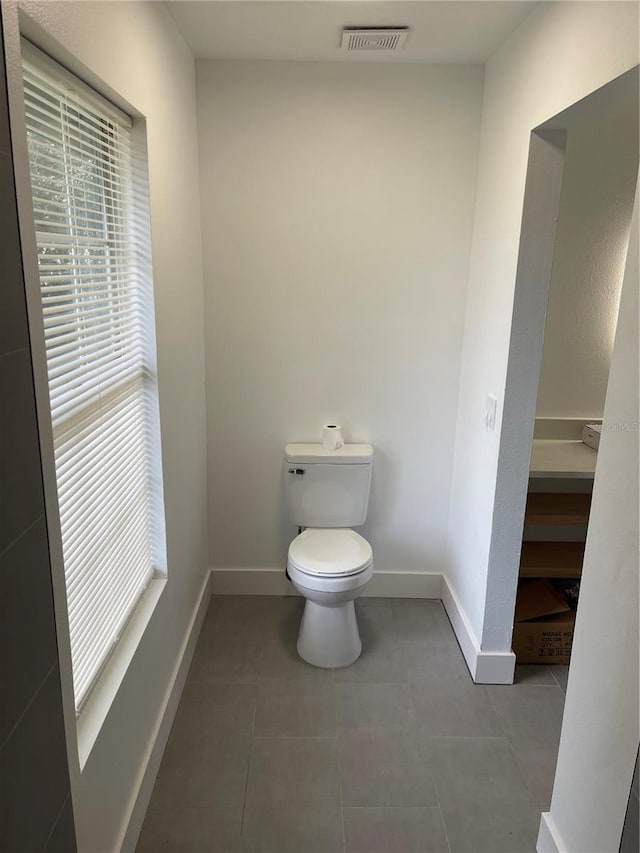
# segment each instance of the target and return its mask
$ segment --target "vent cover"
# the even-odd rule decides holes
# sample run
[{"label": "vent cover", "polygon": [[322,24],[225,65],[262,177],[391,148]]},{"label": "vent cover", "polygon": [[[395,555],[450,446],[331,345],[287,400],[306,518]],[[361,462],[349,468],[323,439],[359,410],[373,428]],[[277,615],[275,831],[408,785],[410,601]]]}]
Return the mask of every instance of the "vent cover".
[{"label": "vent cover", "polygon": [[369,28],[353,27],[343,29],[341,46],[344,51],[393,51],[400,50],[404,45],[410,27],[402,27],[389,27]]}]

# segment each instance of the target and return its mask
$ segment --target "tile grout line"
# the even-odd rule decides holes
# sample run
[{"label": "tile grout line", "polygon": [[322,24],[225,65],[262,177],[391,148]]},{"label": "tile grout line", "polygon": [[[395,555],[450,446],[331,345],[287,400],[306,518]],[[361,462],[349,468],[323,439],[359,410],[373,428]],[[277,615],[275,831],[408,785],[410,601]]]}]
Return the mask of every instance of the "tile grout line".
[{"label": "tile grout line", "polygon": [[[531,789],[527,781],[526,774],[522,766],[519,761],[512,742],[511,737],[507,732],[500,714],[493,699],[492,692],[489,690],[489,699],[502,728],[503,728],[505,737],[504,738],[507,742],[509,750],[513,758],[519,773],[520,778],[523,783],[531,801],[536,808],[538,808],[538,804],[536,802]],[[548,685],[546,686],[553,687],[553,685]]]},{"label": "tile grout line", "polygon": [[[451,853],[451,846],[447,829],[444,817],[437,793],[437,788],[436,790],[436,794],[438,801],[437,808],[440,815],[442,825],[444,833],[447,846],[447,853]],[[435,779],[434,781],[434,788],[435,786]]]},{"label": "tile grout line", "polygon": [[509,746],[509,749],[513,757],[520,774],[521,780],[522,780],[529,795],[531,801],[535,808],[541,813],[545,810],[540,807],[534,796],[534,795],[528,782],[526,774],[522,766],[519,761],[510,737],[507,737],[507,741]]},{"label": "tile grout line", "polygon": [[59,822],[63,812],[67,804],[71,798],[71,792],[70,789],[61,807],[54,820],[50,831],[44,844],[42,848],[43,853],[46,851],[47,846],[49,843]]},{"label": "tile grout line", "polygon": [[[518,769],[520,777],[529,795],[530,799],[533,804],[540,812],[544,811],[537,801],[535,796],[527,779],[527,774],[518,757],[513,744],[511,735],[508,734],[504,726],[502,718],[495,704],[491,691],[489,693],[490,701],[498,719],[505,732],[505,738],[512,756]],[[534,685],[538,687],[546,687],[554,689],[559,689],[563,692],[558,684],[554,685]]]},{"label": "tile grout line", "polygon": [[[502,738],[509,740],[509,736],[506,730],[504,722],[501,715],[498,710],[493,697],[493,691],[489,689],[485,691],[488,696],[490,705],[492,709],[499,724],[502,734]],[[489,688],[492,686],[490,685],[482,685]],[[515,685],[505,685],[513,687]]]},{"label": "tile grout line", "polygon": [[338,778],[340,809],[340,818],[342,833],[342,841],[343,853],[346,853],[346,837],[344,817],[344,808],[342,784],[342,775],[341,771],[342,767],[341,754],[341,745],[340,736],[337,718],[337,705],[336,686],[334,681],[333,689],[336,712],[336,742],[338,765]]},{"label": "tile grout line", "polygon": [[351,806],[345,806],[345,810],[354,811],[360,810],[365,811],[375,810],[378,811],[421,811],[425,812],[433,810],[440,810],[439,805],[353,805]]},{"label": "tile grout line", "polygon": [[[28,526],[24,528],[20,534],[11,541],[7,543],[0,553],[0,557],[4,557],[8,552],[11,549],[27,534],[45,517],[44,513],[40,513]],[[48,547],[48,541],[47,543],[47,549]]]},{"label": "tile grout line", "polygon": [[426,744],[424,744],[422,749],[426,749],[427,755],[427,760],[429,765],[429,769],[434,789],[436,801],[436,806],[438,809],[440,815],[449,853],[451,849],[449,839],[447,828],[441,806],[440,797],[435,776],[432,771],[431,764],[431,757]]},{"label": "tile grout line", "polygon": [[[547,667],[550,671],[552,677],[555,683],[560,689],[565,697],[566,695],[566,691],[565,687],[563,687],[557,679],[553,671],[550,667]],[[567,673],[567,678],[568,676],[568,671]]]},{"label": "tile grout line", "polygon": [[[9,357],[14,356],[18,353],[25,351],[30,354],[30,345],[21,346],[8,351],[4,352],[0,355],[0,359],[4,359]],[[11,157],[11,154],[7,154],[6,152],[0,152],[0,155]]]},{"label": "tile grout line", "polygon": [[34,703],[47,681],[58,666],[58,660],[56,659],[29,700],[16,721],[5,737],[0,746],[0,751],[2,751],[7,745],[13,736],[27,713]]},{"label": "tile grout line", "polygon": [[255,725],[257,713],[258,699],[257,693],[259,686],[256,682],[256,694],[254,702],[254,708],[250,736],[250,745],[245,781],[241,818],[238,837],[238,848],[242,846],[242,839],[244,827],[249,776],[250,774],[253,751]]},{"label": "tile grout line", "polygon": [[[342,780],[341,729],[336,718],[336,727],[334,736],[321,735],[257,735],[257,713],[259,709],[259,696],[263,686],[263,668],[265,664],[265,652],[269,647],[263,639],[259,647],[259,672],[257,680],[234,682],[238,684],[251,684],[256,690],[253,712],[249,730],[250,738],[250,747],[247,762],[238,843],[241,850],[248,793],[248,784],[252,768],[255,740],[325,740],[332,739],[336,745],[337,751],[338,792],[342,835],[342,853],[346,853],[347,848],[346,841],[345,813],[347,808],[369,808],[368,806],[356,807],[345,806]],[[494,711],[502,733],[486,737],[470,735],[441,735],[435,739],[444,741],[459,740],[508,741],[508,753],[513,757],[520,779],[528,793],[529,800],[537,809],[538,805],[527,783],[524,772],[516,755],[511,737],[506,732],[502,717],[498,712],[492,689],[486,689],[490,699],[490,706]],[[414,700],[409,668],[404,680],[395,682],[364,681],[340,682],[336,680],[335,671],[331,670],[331,678],[318,686],[324,691],[330,683],[333,693],[336,715],[338,710],[337,696],[340,688],[347,687],[363,687],[369,685],[378,685],[394,688],[398,691],[407,690],[409,711],[414,723],[418,720]],[[428,758],[427,762],[433,786],[438,812],[445,841],[443,852],[451,853],[451,843],[437,784]],[[532,686],[546,686],[565,692],[553,675],[552,683]],[[218,679],[208,679],[203,682],[214,686],[221,683]],[[395,809],[399,806],[382,806],[375,809]],[[425,808],[424,804],[420,806],[402,807],[421,810]],[[277,678],[273,683],[278,683],[282,679]],[[295,688],[296,679],[291,682]],[[401,642],[396,637],[393,642]],[[388,734],[396,733],[389,730]]]},{"label": "tile grout line", "polygon": [[[426,753],[426,759],[435,794],[436,804],[440,817],[443,830],[447,846],[447,853],[451,853],[451,847],[449,839],[449,835],[443,813],[440,800],[440,796],[435,776],[433,772],[431,761],[431,756],[428,748],[428,744],[424,741],[425,736],[423,734],[423,749]],[[410,707],[413,712],[414,736],[418,734],[418,728],[417,723],[418,717],[414,703],[412,690],[410,684],[409,689],[410,697]],[[426,735],[427,740],[430,738]]]},{"label": "tile grout line", "polygon": [[[255,730],[260,690],[261,680],[253,683],[255,690],[254,708],[250,734],[250,745],[245,782],[242,810],[238,840],[239,849],[242,845],[242,840],[246,810],[248,786],[252,760],[255,735]],[[262,675],[262,665],[264,657],[264,643],[261,643],[260,652],[260,658],[258,680]]]}]

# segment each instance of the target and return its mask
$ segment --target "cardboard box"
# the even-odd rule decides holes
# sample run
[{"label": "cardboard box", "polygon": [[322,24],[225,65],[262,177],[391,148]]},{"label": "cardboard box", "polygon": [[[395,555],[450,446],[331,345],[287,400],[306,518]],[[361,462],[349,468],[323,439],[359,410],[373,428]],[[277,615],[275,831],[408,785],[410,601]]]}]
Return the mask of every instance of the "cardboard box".
[{"label": "cardboard box", "polygon": [[521,581],[518,590],[512,646],[518,663],[559,664],[569,663],[573,638],[575,614],[570,608],[563,597],[548,580],[543,579]]}]

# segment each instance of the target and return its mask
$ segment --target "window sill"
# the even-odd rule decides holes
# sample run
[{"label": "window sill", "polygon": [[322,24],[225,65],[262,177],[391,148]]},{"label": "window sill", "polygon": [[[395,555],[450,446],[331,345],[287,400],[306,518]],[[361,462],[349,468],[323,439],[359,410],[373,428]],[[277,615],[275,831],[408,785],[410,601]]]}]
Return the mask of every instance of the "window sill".
[{"label": "window sill", "polygon": [[77,720],[78,757],[81,773],[97,740],[102,727],[148,624],[159,601],[166,584],[166,578],[157,578],[152,580],[132,616],[114,651],[99,678]]}]

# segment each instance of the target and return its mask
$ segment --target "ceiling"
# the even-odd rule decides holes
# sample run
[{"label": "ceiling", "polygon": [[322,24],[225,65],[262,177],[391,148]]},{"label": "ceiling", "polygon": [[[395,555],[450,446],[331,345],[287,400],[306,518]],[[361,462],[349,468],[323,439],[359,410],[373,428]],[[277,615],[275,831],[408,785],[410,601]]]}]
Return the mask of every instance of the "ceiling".
[{"label": "ceiling", "polygon": [[[167,4],[186,41],[197,58],[231,59],[458,63],[483,63],[538,4],[527,0],[501,0],[489,2],[482,0],[412,0],[376,0],[218,0],[171,0]],[[377,26],[408,25],[411,29],[404,49],[398,52],[377,52],[347,53],[340,50],[340,37],[343,26]]]}]

